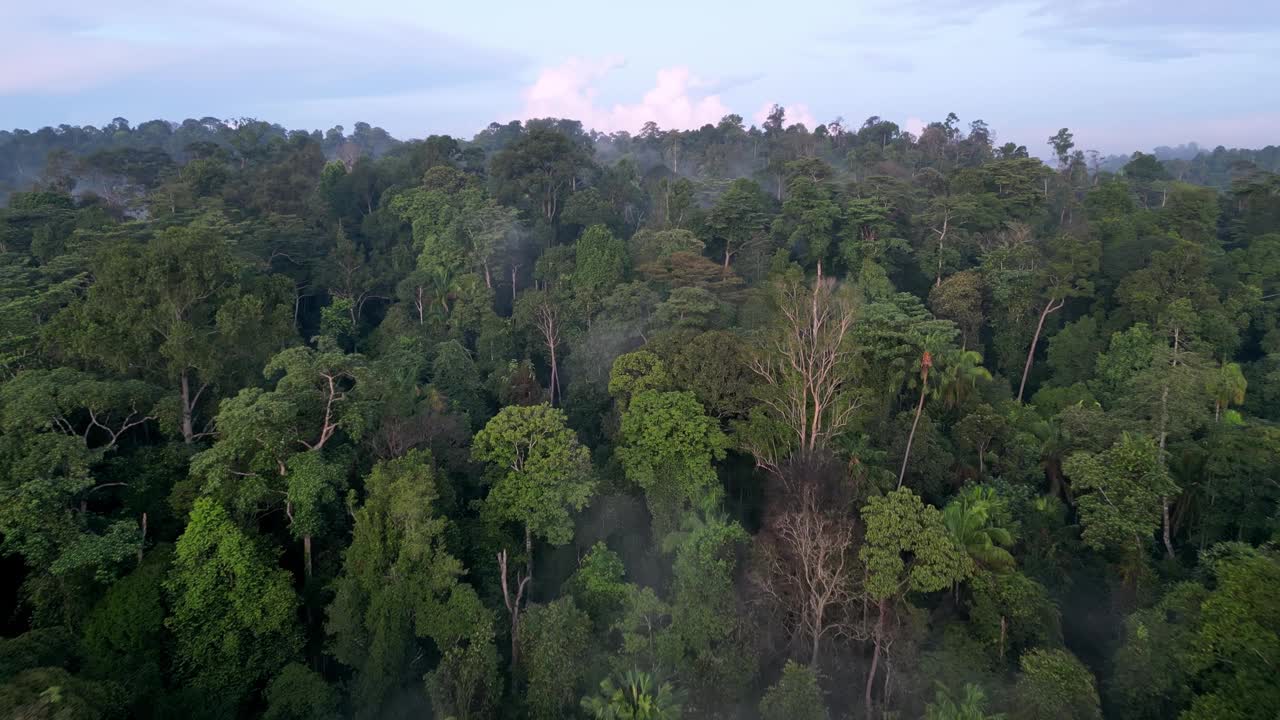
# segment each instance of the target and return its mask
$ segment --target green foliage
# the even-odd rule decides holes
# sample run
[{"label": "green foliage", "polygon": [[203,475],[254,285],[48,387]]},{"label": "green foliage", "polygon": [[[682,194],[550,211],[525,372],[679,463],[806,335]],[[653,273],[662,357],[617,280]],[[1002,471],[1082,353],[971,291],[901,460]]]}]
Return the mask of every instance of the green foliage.
[{"label": "green foliage", "polygon": [[644,490],[654,522],[655,533],[660,537],[676,529],[682,514],[720,496],[719,484],[712,462],[723,458],[729,442],[714,419],[707,417],[693,394],[688,392],[659,392],[647,390],[634,395],[622,418],[618,457],[629,479]]},{"label": "green foliage", "polygon": [[1179,490],[1165,469],[1154,441],[1148,438],[1127,435],[1103,453],[1077,453],[1069,456],[1062,468],[1071,480],[1077,496],[1077,504],[1084,527],[1082,535],[1086,544],[1095,549],[1123,550],[1144,548],[1161,521],[1160,498],[1175,495]]},{"label": "green foliage", "polygon": [[1036,720],[1081,720],[1101,718],[1100,704],[1094,677],[1086,667],[1070,653],[1064,650],[1035,649],[1023,655],[1020,661],[1021,670],[1014,692],[1016,705],[1013,717],[1017,719]]},{"label": "green foliage", "polygon": [[583,711],[596,720],[679,720],[682,716],[678,694],[668,682],[655,683],[652,674],[630,670],[621,675],[616,683],[613,677],[608,677],[601,681],[598,695],[583,697],[581,704]]},{"label": "green foliage", "polygon": [[611,367],[608,388],[610,393],[624,408],[634,395],[647,391],[665,391],[669,389],[671,381],[664,362],[659,356],[645,349],[617,356]]},{"label": "green foliage", "polygon": [[986,695],[980,686],[972,684],[965,684],[962,697],[955,699],[945,686],[938,685],[934,701],[926,707],[925,720],[1004,720],[1005,714],[987,714],[984,709]]},{"label": "green foliage", "polygon": [[932,506],[926,505],[909,488],[901,488],[884,496],[871,497],[861,513],[866,530],[864,544],[859,554],[867,570],[866,590],[876,601],[895,597],[906,591],[929,592],[943,589],[964,578],[970,573],[970,561],[945,527],[942,513]]},{"label": "green foliage", "polygon": [[565,592],[574,598],[575,604],[589,614],[597,631],[604,630],[612,626],[622,611],[627,600],[629,587],[624,581],[625,568],[620,558],[602,542],[597,542],[581,560],[577,569],[565,584]]},{"label": "green foliage", "polygon": [[0,713],[7,717],[29,720],[95,720],[110,717],[115,710],[109,690],[101,685],[78,678],[62,668],[42,667],[22,672],[0,686]]},{"label": "green foliage", "polygon": [[587,451],[567,427],[564,413],[545,404],[533,406],[509,406],[501,410],[473,439],[472,458],[488,465],[493,482],[487,501],[501,519],[522,524],[529,533],[557,545],[571,540],[573,526],[570,511],[584,508],[594,493],[596,485]]},{"label": "green foliage", "polygon": [[1061,643],[1060,612],[1046,588],[1040,583],[1019,572],[990,573],[980,572],[970,580],[969,620],[970,630],[995,658],[1003,659],[1016,657],[1024,650],[1038,646],[1053,647]]},{"label": "green foliage", "polygon": [[305,666],[295,662],[285,666],[268,687],[265,694],[267,707],[263,716],[264,720],[337,720],[340,716],[338,712],[339,698],[336,689],[328,684],[325,679]]},{"label": "green foliage", "polygon": [[257,539],[236,526],[226,511],[213,500],[204,497],[196,502],[186,529],[178,541],[171,571],[165,585],[172,603],[172,613],[165,623],[175,637],[178,665],[185,680],[208,694],[209,700],[227,708],[234,707],[299,653],[302,640],[295,621],[298,603],[287,572],[275,567],[274,558]]},{"label": "green foliage", "polygon": [[526,697],[532,717],[547,720],[563,717],[568,708],[575,704],[580,696],[580,689],[589,666],[586,661],[590,648],[590,619],[586,613],[578,609],[570,598],[562,598],[549,604],[532,606],[527,609],[520,626],[521,660],[527,680]]},{"label": "green foliage", "polygon": [[976,564],[997,570],[1006,570],[1014,564],[1014,559],[1007,549],[1015,540],[1009,528],[995,524],[1009,517],[1007,506],[992,487],[971,485],[963,489],[943,510],[943,522],[953,539]]},{"label": "green foliage", "polygon": [[88,676],[116,683],[130,700],[135,711],[152,703],[165,684],[167,665],[165,622],[166,608],[164,600],[163,583],[173,557],[172,548],[158,547],[146,556],[138,568],[111,586],[86,619],[81,642],[85,659],[84,671]]},{"label": "green foliage", "polygon": [[793,661],[788,661],[784,668],[780,680],[765,693],[760,705],[760,715],[763,720],[825,720],[828,716],[814,670],[798,664]]},{"label": "green foliage", "polygon": [[326,630],[332,638],[331,651],[339,661],[356,671],[351,693],[360,716],[377,717],[393,692],[422,676],[423,669],[415,666],[419,638],[431,639],[442,654],[466,645],[489,646],[493,641],[492,618],[472,589],[458,580],[465,573],[462,564],[445,550],[444,539],[447,523],[433,508],[438,496],[436,475],[430,454],[414,450],[404,457],[377,464],[365,482],[366,500],[354,513],[353,539],[344,556],[343,571],[334,583],[334,598],[327,612]]}]

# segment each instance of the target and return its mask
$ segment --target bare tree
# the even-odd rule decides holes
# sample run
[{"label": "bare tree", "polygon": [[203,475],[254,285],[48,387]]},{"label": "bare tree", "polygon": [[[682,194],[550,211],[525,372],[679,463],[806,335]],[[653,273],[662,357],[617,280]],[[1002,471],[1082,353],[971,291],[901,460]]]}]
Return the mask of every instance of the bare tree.
[{"label": "bare tree", "polygon": [[[856,304],[848,292],[823,276],[819,265],[817,278],[810,284],[795,279],[780,286],[778,300],[779,324],[772,338],[764,342],[761,350],[748,364],[765,384],[758,397],[770,415],[788,430],[796,450],[808,455],[821,448],[845,428],[862,402],[853,384],[850,335],[857,313]],[[760,466],[776,472],[780,459],[778,451],[762,442],[748,440],[749,448]]]},{"label": "bare tree", "polygon": [[545,298],[535,309],[534,316],[535,324],[547,348],[550,366],[550,376],[549,401],[554,407],[560,392],[557,355],[562,339],[561,334],[562,327],[559,310],[549,298]]},{"label": "bare tree", "polygon": [[850,518],[825,509],[814,486],[801,489],[794,508],[781,514],[771,525],[763,552],[763,571],[755,580],[765,598],[782,612],[792,638],[807,643],[810,665],[816,667],[820,661],[822,640],[827,637],[848,635],[850,626],[848,612],[856,596],[850,569],[856,564],[853,557],[854,527]]}]

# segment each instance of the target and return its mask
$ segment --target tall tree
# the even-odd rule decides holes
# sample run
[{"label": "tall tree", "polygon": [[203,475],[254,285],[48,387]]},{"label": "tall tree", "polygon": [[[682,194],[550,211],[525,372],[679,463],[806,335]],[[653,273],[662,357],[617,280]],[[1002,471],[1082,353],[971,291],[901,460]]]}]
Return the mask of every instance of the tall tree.
[{"label": "tall tree", "polygon": [[207,434],[196,429],[201,400],[215,389],[228,390],[243,383],[263,362],[295,337],[292,325],[292,287],[280,278],[255,278],[234,254],[224,229],[212,224],[164,229],[147,243],[119,242],[107,247],[95,262],[94,282],[83,301],[66,309],[50,331],[54,344],[68,354],[90,360],[122,374],[135,374],[173,390],[177,403],[174,419],[187,443]]},{"label": "tall tree", "polygon": [[275,559],[259,539],[239,528],[224,508],[208,497],[197,500],[184,533],[177,543],[172,569],[166,587],[172,600],[172,616],[166,621],[175,638],[180,673],[195,687],[208,693],[208,699],[230,712],[301,651],[302,640],[297,623],[298,598],[293,591],[288,572],[276,567]]}]

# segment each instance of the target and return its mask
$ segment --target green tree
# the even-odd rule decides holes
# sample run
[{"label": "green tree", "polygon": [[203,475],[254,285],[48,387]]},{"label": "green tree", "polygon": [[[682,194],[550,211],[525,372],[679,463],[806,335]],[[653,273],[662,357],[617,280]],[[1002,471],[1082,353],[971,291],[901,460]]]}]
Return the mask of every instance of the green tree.
[{"label": "green tree", "polygon": [[264,720],[336,720],[341,717],[338,711],[340,699],[335,688],[327,683],[325,679],[305,666],[295,662],[285,666],[268,687],[265,694],[267,707],[263,716]]},{"label": "green tree", "polygon": [[1169,475],[1160,459],[1158,448],[1150,438],[1125,434],[1120,441],[1104,452],[1095,454],[1082,452],[1071,455],[1063,465],[1064,472],[1071,480],[1083,526],[1082,536],[1086,544],[1097,550],[1140,551],[1148,544],[1153,533],[1161,524],[1161,499],[1180,491]]},{"label": "green tree", "polygon": [[1009,528],[996,524],[1009,520],[1010,516],[1004,502],[991,486],[968,485],[943,508],[943,523],[956,543],[976,565],[997,570],[1008,570],[1016,561],[1006,548],[1013,545],[1014,537]]},{"label": "green tree", "polygon": [[891,642],[889,620],[893,607],[908,592],[928,592],[943,589],[965,578],[970,571],[968,558],[948,532],[941,512],[928,505],[906,487],[885,495],[871,498],[861,512],[865,530],[864,544],[859,554],[866,571],[865,590],[870,601],[876,604],[875,624],[870,634],[875,647],[865,687],[864,702],[868,717],[872,713],[874,685],[882,654]]},{"label": "green tree", "polygon": [[579,444],[572,430],[567,427],[564,413],[544,403],[536,406],[509,406],[504,408],[475,436],[472,446],[472,457],[488,466],[493,483],[486,502],[499,519],[521,524],[524,528],[527,578],[533,578],[533,540],[535,536],[557,546],[571,540],[573,528],[570,512],[584,508],[596,490],[588,450]]},{"label": "green tree", "polygon": [[958,699],[954,698],[948,689],[940,684],[936,691],[934,702],[929,703],[926,709],[924,720],[1004,720],[1005,714],[987,714],[984,709],[986,695],[980,686],[967,682],[963,689],[963,696]]},{"label": "green tree", "polygon": [[606,630],[612,626],[623,610],[628,597],[629,586],[624,582],[625,569],[621,559],[601,541],[592,546],[591,550],[580,560],[578,568],[565,584],[564,591],[574,598],[575,604],[587,612],[597,630]]},{"label": "green tree", "polygon": [[583,697],[581,704],[583,711],[596,720],[679,720],[682,716],[678,694],[670,683],[656,682],[651,674],[642,671],[630,670],[620,675],[616,683],[613,677],[602,679],[598,695]]},{"label": "green tree", "polygon": [[1244,402],[1247,383],[1239,365],[1235,363],[1224,363],[1215,371],[1211,373],[1206,383],[1207,389],[1214,401],[1214,420],[1220,422],[1223,410],[1232,405],[1239,405]]},{"label": "green tree", "polygon": [[595,225],[588,228],[577,241],[572,281],[577,300],[585,306],[587,322],[596,314],[603,300],[623,278],[626,270],[627,253],[624,242],[611,234],[605,226]]},{"label": "green tree", "polygon": [[788,660],[785,666],[780,680],[765,693],[760,705],[760,717],[764,720],[825,720],[828,715],[817,680],[816,674],[812,668]]},{"label": "green tree", "polygon": [[298,600],[287,572],[276,567],[273,555],[265,549],[259,539],[239,528],[221,506],[208,497],[195,502],[186,530],[177,543],[173,565],[165,585],[171,599],[172,613],[165,623],[175,637],[179,672],[194,686],[207,694],[208,701],[228,709],[236,707],[300,652],[302,640],[297,623]]},{"label": "green tree", "polygon": [[722,258],[723,273],[728,274],[732,257],[737,254],[749,243],[758,238],[762,238],[768,226],[768,199],[758,184],[748,179],[742,178],[734,181],[716,203],[707,217],[707,226]]},{"label": "green tree", "polygon": [[249,517],[282,504],[293,535],[303,543],[305,575],[311,577],[313,536],[327,527],[337,501],[345,488],[346,470],[324,452],[340,429],[353,439],[360,439],[367,423],[368,401],[359,394],[366,367],[363,356],[344,354],[330,338],[321,338],[316,347],[295,347],[278,354],[265,366],[264,376],[276,379],[274,390],[248,388],[222,402],[217,419],[219,439],[211,448],[192,458],[192,474],[203,481],[203,492],[223,499],[240,517]]},{"label": "green tree", "polygon": [[1066,650],[1036,649],[1023,655],[1020,661],[1021,670],[1014,691],[1016,703],[1013,717],[1018,720],[1097,720],[1102,717],[1095,678],[1079,660]]},{"label": "green tree", "polygon": [[172,390],[176,398],[175,424],[188,444],[206,433],[196,429],[199,404],[217,391],[246,381],[268,356],[294,339],[292,289],[279,278],[255,278],[233,252],[224,228],[210,224],[165,229],[146,243],[121,242],[108,246],[95,262],[95,281],[83,301],[64,310],[50,330],[52,342],[68,353],[123,374],[134,374]]},{"label": "green tree", "polygon": [[705,500],[718,498],[720,490],[713,462],[724,458],[728,440],[715,420],[707,416],[691,392],[660,392],[649,390],[634,395],[622,418],[618,456],[628,478],[644,490],[653,518],[655,534],[659,538],[676,529],[682,514],[702,505]]},{"label": "green tree", "polygon": [[460,582],[464,566],[443,547],[447,520],[439,516],[434,507],[439,495],[432,457],[423,451],[412,451],[403,457],[376,465],[367,479],[365,501],[354,513],[354,534],[344,557],[343,570],[334,584],[334,598],[328,609],[327,631],[331,637],[334,657],[355,671],[352,693],[360,717],[377,717],[390,696],[422,675],[422,668],[415,666],[419,638],[430,639],[442,654],[465,643],[484,645],[493,642],[492,618],[469,586]]},{"label": "green tree", "polygon": [[547,720],[564,717],[566,712],[580,697],[580,687],[586,674],[590,649],[590,618],[582,611],[575,607],[571,598],[562,598],[546,605],[534,605],[528,608],[519,630],[522,661],[527,681],[526,696],[532,717]]},{"label": "green tree", "polygon": [[611,367],[608,388],[609,392],[624,410],[632,397],[646,391],[666,391],[671,389],[672,383],[664,362],[657,354],[643,349],[617,356]]}]

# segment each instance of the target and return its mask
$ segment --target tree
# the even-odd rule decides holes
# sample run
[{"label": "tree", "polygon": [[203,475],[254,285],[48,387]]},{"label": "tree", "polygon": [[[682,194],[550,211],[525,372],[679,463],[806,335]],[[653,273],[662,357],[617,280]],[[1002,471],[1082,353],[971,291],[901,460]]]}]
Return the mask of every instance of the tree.
[{"label": "tree", "polygon": [[1067,236],[1060,236],[1046,242],[1033,240],[1029,227],[1012,223],[1007,230],[999,235],[997,244],[983,256],[983,270],[995,304],[1004,309],[1008,321],[997,329],[997,349],[1002,360],[1009,365],[1016,354],[1015,347],[1025,341],[1028,320],[1033,315],[1038,316],[1030,339],[1017,396],[1020,403],[1023,397],[1038,343],[1048,317],[1061,310],[1069,298],[1089,296],[1093,291],[1092,274],[1097,271],[1101,245],[1096,241],[1084,241]]},{"label": "tree", "polygon": [[443,546],[448,521],[438,515],[434,506],[440,496],[431,454],[415,450],[400,458],[377,464],[365,482],[365,502],[353,512],[353,540],[344,555],[342,571],[334,584],[334,598],[328,609],[326,629],[332,640],[332,652],[338,660],[354,670],[352,693],[360,717],[379,717],[387,700],[399,689],[421,677],[423,669],[415,664],[419,655],[418,638],[430,639],[443,656],[458,647],[493,644],[492,618],[469,586],[459,581],[466,570]]},{"label": "tree", "polygon": [[1048,143],[1053,149],[1058,160],[1060,168],[1066,168],[1071,151],[1074,146],[1073,135],[1067,128],[1062,128],[1053,136],[1048,139]]},{"label": "tree", "polygon": [[287,665],[271,683],[266,691],[267,708],[263,716],[264,720],[337,720],[340,716],[338,711],[339,699],[337,691],[319,675],[305,666],[295,662]]},{"label": "tree", "polygon": [[313,535],[328,527],[327,518],[345,488],[346,470],[323,452],[340,429],[356,440],[363,434],[368,407],[357,391],[366,368],[363,356],[343,353],[331,339],[321,337],[316,348],[300,346],[274,356],[263,371],[266,378],[278,378],[272,391],[251,387],[222,402],[217,418],[218,440],[211,448],[192,458],[192,475],[204,481],[204,492],[221,498],[241,517],[252,517],[255,513],[282,504],[294,536],[303,543],[305,575],[311,576]]},{"label": "tree", "polygon": [[95,262],[95,281],[83,301],[64,310],[50,331],[55,343],[67,353],[123,374],[134,374],[173,390],[177,400],[175,423],[188,443],[208,433],[196,430],[197,411],[207,391],[244,382],[266,358],[292,340],[292,288],[278,278],[255,279],[234,255],[224,230],[214,224],[165,229],[144,245],[125,241],[108,246]]},{"label": "tree", "polygon": [[573,274],[573,287],[578,300],[585,305],[588,324],[604,299],[615,286],[622,281],[626,268],[627,255],[624,241],[613,236],[602,224],[588,227],[576,244],[575,263]]},{"label": "tree", "polygon": [[570,512],[583,509],[594,493],[596,486],[587,449],[581,446],[567,425],[564,413],[545,404],[534,406],[509,406],[502,409],[473,439],[472,458],[488,466],[493,484],[485,502],[500,519],[521,524],[524,528],[527,577],[533,578],[533,540],[535,536],[557,546],[571,540],[573,526]]},{"label": "tree", "polygon": [[547,127],[532,126],[514,143],[494,155],[489,168],[490,186],[496,198],[501,202],[519,207],[529,216],[553,225],[558,220],[567,196],[576,189],[579,173],[590,165],[589,153],[563,133]]},{"label": "tree", "polygon": [[943,511],[943,522],[952,537],[976,565],[999,570],[1006,570],[1014,564],[1014,558],[1006,548],[1013,545],[1014,537],[1008,528],[995,524],[1009,516],[1003,501],[991,486],[968,485],[947,504]]},{"label": "tree", "polygon": [[819,667],[823,639],[853,635],[857,596],[852,569],[856,562],[854,524],[849,516],[850,504],[844,487],[847,482],[845,469],[828,457],[794,459],[785,466],[774,503],[779,508],[766,514],[766,525],[757,539],[757,571],[752,578],[765,599],[777,610],[780,623],[794,639],[805,644],[811,668]]},{"label": "tree", "polygon": [[[670,608],[670,625],[658,635],[655,642],[662,667],[676,673],[689,693],[688,711],[692,714],[709,712],[736,697],[741,690],[749,686],[755,673],[755,659],[747,648],[749,630],[742,621],[743,612],[734,589],[739,549],[750,539],[742,527],[713,512],[686,518],[685,532],[667,536],[667,547],[675,547]],[[658,609],[647,602],[643,607],[651,619]]]},{"label": "tree", "polygon": [[852,376],[851,330],[857,316],[857,309],[847,290],[822,277],[820,270],[813,283],[805,283],[794,277],[784,281],[776,289],[777,323],[749,363],[762,383],[758,390],[762,413],[785,433],[781,446],[768,440],[768,433],[743,438],[760,466],[773,469],[791,450],[811,454],[839,436],[861,404]]},{"label": "tree", "polygon": [[622,417],[618,457],[629,479],[644,489],[653,519],[655,535],[659,538],[676,529],[681,515],[702,504],[704,500],[717,498],[721,490],[712,462],[724,458],[728,442],[715,420],[706,416],[693,394],[688,392],[660,392],[649,390],[634,395]]},{"label": "tree", "polygon": [[547,291],[537,290],[525,293],[519,300],[514,313],[521,324],[531,328],[541,342],[549,365],[550,377],[548,392],[548,400],[554,407],[562,395],[559,371],[560,349],[565,339],[567,320],[560,301]]},{"label": "tree", "polygon": [[715,243],[721,250],[723,273],[728,274],[732,258],[748,244],[765,233],[768,221],[767,211],[768,200],[760,186],[752,180],[741,178],[734,181],[716,203],[707,217],[707,226]]},{"label": "tree", "polygon": [[566,710],[580,698],[579,688],[589,665],[584,662],[590,650],[590,617],[574,606],[571,598],[562,598],[546,605],[534,605],[529,608],[519,630],[522,662],[527,680],[526,697],[532,717],[544,720],[564,717]]},{"label": "tree", "polygon": [[760,713],[762,720],[825,720],[828,716],[814,670],[788,660],[778,684],[769,688],[761,702]]},{"label": "tree", "polygon": [[643,349],[621,355],[615,358],[610,370],[608,390],[622,409],[626,408],[632,397],[647,391],[666,391],[671,389],[672,383],[663,360],[652,352]]},{"label": "tree", "polygon": [[173,555],[171,548],[158,548],[147,555],[139,567],[110,587],[86,619],[81,641],[85,658],[84,675],[118,684],[135,714],[146,714],[146,709],[154,705],[163,688],[169,660],[165,652],[165,603],[163,583]]},{"label": "tree", "polygon": [[1101,718],[1100,702],[1094,677],[1080,661],[1067,651],[1051,649],[1035,649],[1023,655],[1020,661],[1021,672],[1014,690],[1017,702],[1014,716],[1015,720],[1095,720]]},{"label": "tree", "polygon": [[1224,363],[1208,379],[1206,388],[1213,398],[1214,402],[1214,418],[1216,422],[1221,420],[1222,411],[1232,405],[1239,405],[1244,402],[1246,389],[1248,384],[1238,363]]},{"label": "tree", "polygon": [[109,479],[94,470],[105,460],[119,456],[121,449],[157,418],[158,389],[138,380],[105,380],[68,368],[22,371],[0,387],[0,541],[5,551],[20,554],[30,566],[44,569],[26,579],[26,589],[40,614],[60,607],[65,622],[74,624],[80,620],[78,606],[87,611],[93,584],[112,580],[124,565],[134,559],[143,542],[140,513],[115,511],[121,495],[135,478]]},{"label": "tree", "polygon": [[601,681],[598,695],[583,697],[581,707],[589,716],[598,720],[678,720],[682,717],[678,694],[669,682],[655,682],[651,674],[642,671],[630,670],[620,675],[617,681],[611,676]]},{"label": "tree", "polygon": [[1155,443],[1149,438],[1125,434],[1121,440],[1104,452],[1095,454],[1081,452],[1071,455],[1064,464],[1063,470],[1071,480],[1084,528],[1082,534],[1085,543],[1097,550],[1109,549],[1124,551],[1127,547],[1140,552],[1152,534],[1161,524],[1161,498],[1179,493],[1179,488],[1169,476],[1161,460]]},{"label": "tree", "polygon": [[236,707],[301,651],[302,640],[296,624],[298,601],[287,572],[276,567],[272,556],[255,537],[237,527],[225,509],[208,497],[195,502],[186,529],[177,544],[172,569],[165,585],[174,609],[165,623],[175,636],[178,666],[183,676],[195,687],[207,693],[208,700],[228,709]]},{"label": "tree", "polygon": [[925,720],[1004,720],[1005,714],[987,714],[984,710],[986,696],[980,686],[967,682],[963,689],[963,696],[956,700],[946,687],[940,684],[936,690],[935,701],[926,706]]},{"label": "tree", "polygon": [[869,633],[874,647],[863,698],[867,715],[872,716],[874,686],[881,658],[891,643],[888,621],[893,606],[908,592],[928,592],[943,589],[966,577],[970,572],[968,559],[948,533],[941,514],[936,508],[926,505],[906,487],[885,495],[871,498],[861,512],[865,530],[864,544],[859,552],[866,574],[864,586],[869,600],[876,605],[876,623]]}]

